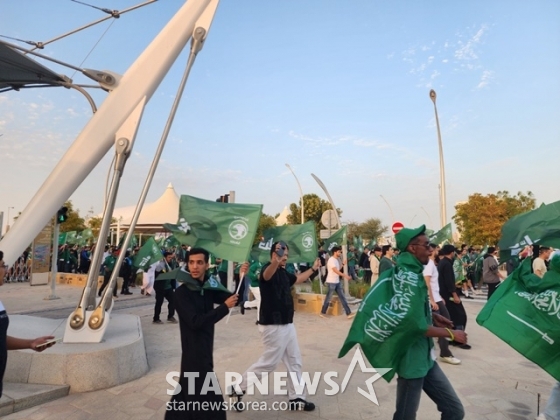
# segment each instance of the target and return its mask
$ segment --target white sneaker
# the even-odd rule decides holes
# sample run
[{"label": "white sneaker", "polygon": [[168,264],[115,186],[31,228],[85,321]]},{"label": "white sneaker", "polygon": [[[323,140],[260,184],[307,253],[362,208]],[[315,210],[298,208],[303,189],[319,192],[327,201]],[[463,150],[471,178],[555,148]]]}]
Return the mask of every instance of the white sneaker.
[{"label": "white sneaker", "polygon": [[542,413],[534,420],[547,420],[546,416]]},{"label": "white sneaker", "polygon": [[454,365],[458,365],[461,364],[461,360],[456,358],[452,356],[447,356],[449,357],[440,357],[440,360],[443,362]]},{"label": "white sneaker", "polygon": [[355,314],[357,313],[353,312],[347,315],[347,319],[351,319],[355,317],[357,315]]}]

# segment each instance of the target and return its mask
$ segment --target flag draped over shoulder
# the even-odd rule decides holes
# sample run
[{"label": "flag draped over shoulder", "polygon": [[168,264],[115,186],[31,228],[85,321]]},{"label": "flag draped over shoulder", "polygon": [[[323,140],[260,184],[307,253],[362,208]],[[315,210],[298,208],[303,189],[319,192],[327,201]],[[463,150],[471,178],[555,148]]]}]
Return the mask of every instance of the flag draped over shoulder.
[{"label": "flag draped over shoulder", "polygon": [[344,226],[324,241],[323,247],[326,251],[330,252],[334,246],[338,246],[347,245],[347,228],[348,227]]},{"label": "flag draped over shoulder", "polygon": [[486,328],[528,359],[540,366],[556,379],[560,381],[560,257],[554,257],[551,262],[550,269],[542,279],[531,272],[531,258],[526,258],[516,270],[498,287],[477,317],[476,322]]},{"label": "flag draped over shoulder", "polygon": [[500,257],[501,261],[506,261],[515,256],[527,245],[531,245],[534,243],[545,246],[560,248],[560,201],[546,205],[542,205],[536,209],[522,214],[517,215],[508,220],[502,227],[501,236],[498,246],[500,249]]},{"label": "flag draped over shoulder", "polygon": [[436,243],[434,244],[440,245],[447,241],[448,242],[452,242],[452,230],[451,223],[450,223],[446,225],[441,229],[441,230],[429,236],[429,239],[431,243]]},{"label": "flag draped over shoulder", "polygon": [[242,262],[248,260],[255,236],[262,211],[262,205],[214,202],[182,194],[180,201],[179,216],[177,224],[164,224],[165,228],[173,233],[173,235],[180,243],[189,245],[193,247],[202,247],[217,257],[231,261]]},{"label": "flag draped over shoulder", "polygon": [[384,272],[365,296],[356,315],[345,342],[338,357],[342,357],[350,351],[354,345],[359,344],[365,356],[374,368],[392,368],[382,377],[389,382],[394,376],[402,358],[406,353],[410,345],[425,334],[429,326],[426,317],[426,305],[428,305],[428,293],[426,284],[422,274],[423,266],[415,257],[406,251],[400,255],[396,267]]},{"label": "flag draped over shoulder", "polygon": [[306,262],[311,263],[318,257],[317,237],[315,227],[315,222],[310,221],[303,224],[295,225],[286,225],[269,228],[263,232],[263,240],[255,246],[251,252],[251,259],[265,263],[270,261],[270,250],[274,242],[281,241],[285,242],[289,246],[288,263]]},{"label": "flag draped over shoulder", "polygon": [[153,264],[163,258],[162,252],[155,240],[151,236],[146,242],[140,249],[133,259],[133,266],[137,268],[145,271]]}]

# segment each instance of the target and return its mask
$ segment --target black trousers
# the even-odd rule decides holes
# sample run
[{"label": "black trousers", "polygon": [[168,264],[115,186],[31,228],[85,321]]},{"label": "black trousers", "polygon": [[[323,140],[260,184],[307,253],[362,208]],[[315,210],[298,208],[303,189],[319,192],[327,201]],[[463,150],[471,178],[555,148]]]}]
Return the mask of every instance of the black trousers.
[{"label": "black trousers", "polygon": [[487,301],[488,299],[489,301],[492,295],[500,284],[500,282],[496,282],[498,283],[486,283],[488,287]]},{"label": "black trousers", "polygon": [[[450,300],[450,301],[446,302],[446,307],[449,313],[451,321],[453,322],[455,329],[460,330],[466,330],[467,316],[466,312],[462,303],[457,304]],[[459,290],[457,290],[457,294],[459,294]]]},{"label": "black trousers", "polygon": [[156,297],[156,302],[154,310],[154,316],[153,320],[156,321],[160,320],[160,316],[163,303],[165,298],[168,302],[168,315],[167,319],[173,318],[175,314],[174,301],[174,291],[172,287],[168,289],[155,289]]},{"label": "black trousers", "polygon": [[9,323],[9,319],[6,311],[1,311],[0,314],[0,397],[2,396],[3,386],[3,378],[5,371],[7,360],[7,332]]},{"label": "black trousers", "polygon": [[[101,296],[103,291],[108,284],[111,276],[111,272],[105,272],[104,276],[104,280],[100,289],[98,293],[98,296]],[[117,284],[115,281],[115,285],[113,291],[113,296],[117,296]]]}]

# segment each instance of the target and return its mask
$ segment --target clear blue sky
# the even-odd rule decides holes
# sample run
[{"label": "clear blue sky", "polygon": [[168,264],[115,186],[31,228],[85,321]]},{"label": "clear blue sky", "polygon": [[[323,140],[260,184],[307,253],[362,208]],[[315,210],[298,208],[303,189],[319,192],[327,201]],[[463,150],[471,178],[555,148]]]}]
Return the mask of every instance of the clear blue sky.
[{"label": "clear blue sky", "polygon": [[[560,2],[553,0],[529,2],[503,0],[458,2],[441,1],[253,0],[222,0],[205,46],[195,64],[148,199],[154,201],[171,181],[178,193],[211,199],[235,189],[238,202],[263,203],[265,213],[274,215],[299,198],[296,182],[284,163],[291,164],[305,192],[326,197],[309,174],[314,173],[325,183],[337,206],[343,210],[343,221],[361,221],[376,216],[389,226],[393,219],[380,194],[388,200],[398,221],[439,227],[438,193],[439,167],[435,118],[428,91],[435,88],[445,154],[448,218],[453,214],[453,205],[474,193],[533,191],[539,203],[560,200],[557,186],[560,145]],[[92,114],[86,101],[77,92],[55,88],[0,93],[0,211],[21,212]],[[176,0],[163,0],[45,47],[45,54],[78,66],[124,72],[184,2]],[[103,16],[102,12],[65,0],[3,2],[0,18],[0,34],[42,42]],[[135,204],[169,111],[187,57],[183,54],[149,103],[122,182],[118,207]],[[90,208],[99,213],[111,152],[70,198],[83,216]],[[89,0],[93,5],[122,10],[137,3],[131,0]],[[90,81],[72,70],[49,64],[52,68],[85,84]],[[97,91],[94,98],[100,106],[106,94]]]}]

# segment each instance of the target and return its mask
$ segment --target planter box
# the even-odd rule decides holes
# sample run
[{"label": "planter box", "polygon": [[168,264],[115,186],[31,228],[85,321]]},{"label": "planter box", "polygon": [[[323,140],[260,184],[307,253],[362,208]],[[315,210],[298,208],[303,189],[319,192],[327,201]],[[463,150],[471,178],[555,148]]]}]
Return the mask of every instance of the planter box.
[{"label": "planter box", "polygon": [[[325,295],[310,293],[294,293],[294,307],[296,311],[318,314],[320,313],[324,301]],[[344,311],[340,302],[338,296],[334,295],[331,299],[327,312],[328,315],[338,316],[344,314]]]},{"label": "planter box", "polygon": [[[85,287],[87,279],[87,274],[65,273],[57,273],[57,284],[62,284],[81,287]],[[117,288],[119,291],[122,287],[122,281],[123,281],[122,277],[117,277]],[[97,288],[100,288],[103,282],[103,276],[98,276],[98,283]]]}]

